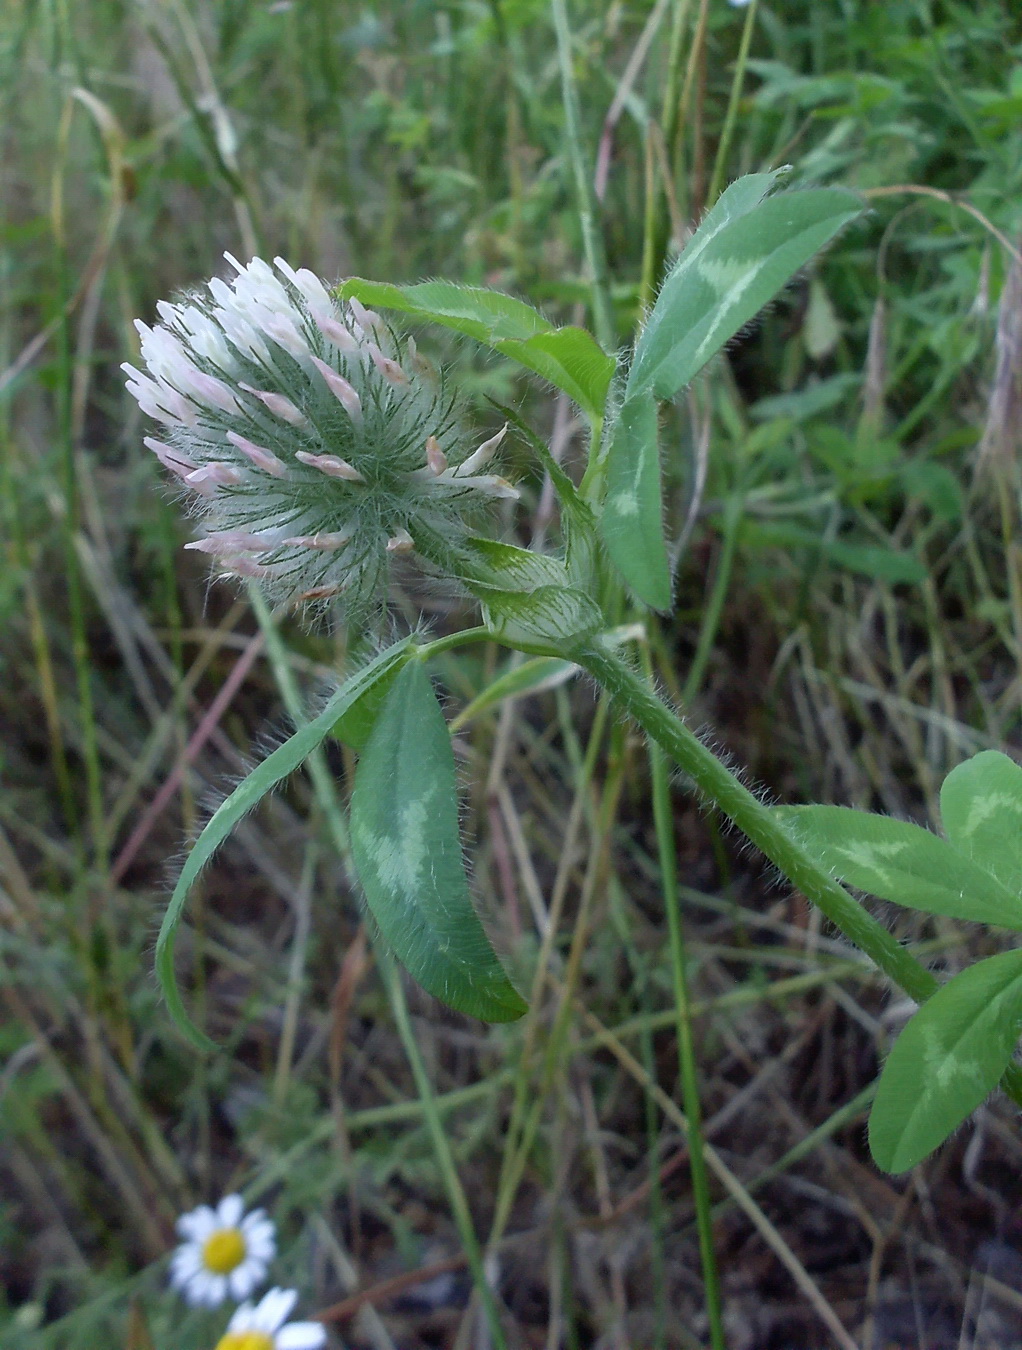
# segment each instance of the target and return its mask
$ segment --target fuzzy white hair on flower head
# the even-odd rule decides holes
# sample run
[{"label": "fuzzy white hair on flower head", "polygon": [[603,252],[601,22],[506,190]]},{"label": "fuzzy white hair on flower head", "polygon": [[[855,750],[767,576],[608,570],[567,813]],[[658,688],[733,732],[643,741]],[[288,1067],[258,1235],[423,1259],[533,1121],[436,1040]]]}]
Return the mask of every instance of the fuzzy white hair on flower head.
[{"label": "fuzzy white hair on flower head", "polygon": [[287,1322],[298,1296],[297,1291],[273,1288],[263,1297],[258,1305],[244,1304],[232,1316],[226,1333],[217,1344],[216,1350],[317,1350],[326,1344],[326,1331],[322,1324],[314,1322]]},{"label": "fuzzy white hair on flower head", "polygon": [[383,605],[392,559],[414,551],[435,572],[457,574],[456,558],[472,517],[496,499],[519,495],[503,478],[484,471],[502,439],[503,430],[474,448],[466,443],[454,397],[407,340],[355,299],[339,302],[312,272],[275,259],[276,271],[258,257],[243,265],[227,254],[236,275],[231,283],[213,277],[206,290],[157,305],[161,322],[153,328],[137,320],[144,372],[126,363],[127,387],[143,411],[163,425],[163,434],[143,441],[189,494],[192,513],[200,518],[205,533],[187,547],[211,554],[221,575],[259,578],[272,599],[317,601],[339,596],[351,620]]},{"label": "fuzzy white hair on flower head", "polygon": [[260,1208],[246,1213],[240,1195],[227,1195],[215,1208],[203,1205],[179,1217],[176,1227],[182,1240],[171,1258],[170,1282],[192,1306],[218,1307],[228,1296],[235,1300],[247,1298],[264,1280],[276,1250],[274,1225]]}]

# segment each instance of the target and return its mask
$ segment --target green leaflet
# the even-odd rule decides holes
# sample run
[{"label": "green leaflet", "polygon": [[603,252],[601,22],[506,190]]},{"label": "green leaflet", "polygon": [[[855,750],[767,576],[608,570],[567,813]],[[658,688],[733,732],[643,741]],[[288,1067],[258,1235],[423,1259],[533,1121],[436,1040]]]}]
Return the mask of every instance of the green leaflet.
[{"label": "green leaflet", "polygon": [[561,389],[592,417],[601,418],[616,364],[585,329],[570,326],[557,328],[526,303],[497,291],[436,280],[402,286],[349,277],[338,290],[341,298],[355,297],[364,304],[393,310],[437,323],[467,335],[514,360]]},{"label": "green leaflet", "polygon": [[1022,767],[1002,753],[993,750],[980,752],[947,774],[941,789],[940,802],[942,822],[949,840],[959,853],[994,876],[1015,899],[1022,916]]},{"label": "green leaflet", "polygon": [[558,559],[481,537],[473,537],[466,541],[470,570],[462,573],[461,580],[482,605],[484,621],[497,638],[533,651],[538,647],[559,652],[564,642],[602,627],[604,620],[601,608],[586,592],[571,584],[572,578],[565,564]]},{"label": "green leaflet", "polygon": [[637,341],[625,391],[625,401],[616,424],[606,462],[606,498],[599,526],[613,561],[637,597],[653,609],[667,610],[671,599],[670,569],[663,528],[656,401],[673,398],[842,226],[859,214],[862,205],[851,193],[834,188],[785,193],[764,201],[780,174],[770,173],[743,177],[725,191],[680,254]]},{"label": "green leaflet", "polygon": [[[728,186],[702,220],[694,235],[689,239],[664,282],[656,303],[647,318],[637,344],[632,367],[633,371],[639,355],[639,348],[652,350],[663,348],[674,321],[675,309],[683,304],[687,279],[702,253],[721,231],[753,210],[777,184],[785,170],[743,176]],[[633,377],[630,373],[629,386],[631,391]]]},{"label": "green leaflet", "polygon": [[486,1021],[503,1022],[519,1018],[528,1008],[508,979],[487,938],[471,901],[460,846],[454,760],[447,726],[422,662],[412,660],[399,672],[373,728],[357,769],[350,816],[352,856],[370,909],[383,938],[409,972],[427,990],[450,1007]]},{"label": "green leaflet", "polygon": [[258,765],[216,810],[193,847],[179,877],[163,919],[156,946],[155,967],[172,1018],[179,1028],[196,1047],[205,1050],[217,1049],[214,1043],[195,1027],[187,1014],[177,985],[174,964],[174,944],[177,928],[191,887],[216,850],[242,818],[273,788],[297,769],[331,732],[348,711],[373,685],[407,660],[413,649],[412,638],[406,638],[390,647],[367,666],[352,675],[329,701],[321,714],[299,730]]},{"label": "green leaflet", "polygon": [[1022,950],[1014,950],[979,962],[953,978],[922,1006],[899,1036],[884,1066],[869,1122],[870,1149],[878,1166],[896,1174],[910,1169],[941,1144],[997,1084],[1015,1049],[1022,1020]]},{"label": "green leaflet", "polygon": [[598,524],[613,562],[638,598],[653,609],[668,610],[671,599],[671,579],[663,524],[657,428],[657,406],[652,393],[647,390],[626,398],[616,423],[606,465],[606,498]]},{"label": "green leaflet", "polygon": [[564,584],[540,586],[530,591],[518,591],[475,585],[471,588],[483,607],[483,620],[494,636],[525,651],[557,652],[568,642],[597,631],[605,622],[602,610],[586,593]]},{"label": "green leaflet", "polygon": [[799,806],[774,808],[775,813],[814,860],[844,882],[889,901],[925,912],[1022,930],[1022,905],[995,877],[955,849],[951,844],[918,825],[838,806]]},{"label": "green leaflet", "polygon": [[471,559],[472,575],[469,581],[476,580],[488,585],[505,586],[515,589],[529,590],[542,585],[558,585],[568,582],[564,564],[556,558],[481,536],[471,536],[464,543]]},{"label": "green leaflet", "polygon": [[649,389],[660,399],[670,399],[690,382],[707,361],[765,306],[800,268],[863,209],[858,197],[846,190],[826,188],[787,192],[763,201],[776,175],[756,175],[736,181],[721,197],[682,252],[664,286],[636,346],[626,389],[626,399]]}]

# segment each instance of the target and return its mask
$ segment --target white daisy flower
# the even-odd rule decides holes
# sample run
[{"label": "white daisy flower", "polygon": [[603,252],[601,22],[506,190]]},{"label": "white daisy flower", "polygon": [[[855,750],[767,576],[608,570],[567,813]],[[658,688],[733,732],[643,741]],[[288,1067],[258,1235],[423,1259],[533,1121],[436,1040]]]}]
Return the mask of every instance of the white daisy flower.
[{"label": "white daisy flower", "polygon": [[[205,1205],[179,1217],[176,1227],[183,1240],[171,1258],[170,1282],[192,1306],[217,1307],[229,1295],[236,1300],[245,1299],[263,1281],[276,1250],[274,1225],[260,1208],[245,1214],[242,1198],[237,1195],[227,1195],[215,1209]],[[243,1350],[260,1350],[258,1344]]]},{"label": "white daisy flower", "polygon": [[318,1322],[286,1322],[298,1296],[297,1291],[274,1288],[267,1293],[257,1305],[247,1303],[238,1308],[232,1317],[226,1333],[217,1344],[216,1350],[316,1350],[326,1344],[326,1329]]}]

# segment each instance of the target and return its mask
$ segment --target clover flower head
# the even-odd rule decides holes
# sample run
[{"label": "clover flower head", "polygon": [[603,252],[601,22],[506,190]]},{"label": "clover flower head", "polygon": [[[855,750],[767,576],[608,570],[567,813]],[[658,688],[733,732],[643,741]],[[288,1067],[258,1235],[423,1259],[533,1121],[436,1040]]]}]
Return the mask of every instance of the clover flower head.
[{"label": "clover flower head", "polygon": [[505,479],[484,471],[504,432],[471,449],[461,430],[455,401],[414,345],[355,299],[339,302],[313,273],[275,259],[276,270],[257,257],[244,266],[227,253],[236,274],[231,283],[216,277],[200,292],[157,305],[161,321],[153,328],[137,320],[145,373],[126,363],[127,387],[145,413],[164,425],[162,435],[144,442],[191,495],[192,512],[201,517],[205,534],[186,547],[212,554],[222,575],[260,578],[273,599],[316,601],[338,596],[353,610],[364,610],[384,599],[392,558],[415,550],[444,571],[477,508],[518,493]]},{"label": "clover flower head", "polygon": [[218,1307],[228,1295],[235,1299],[247,1298],[265,1278],[269,1264],[275,1254],[275,1229],[261,1208],[245,1213],[241,1196],[227,1195],[215,1208],[205,1205],[179,1217],[176,1228],[183,1239],[171,1258],[170,1282],[192,1306]]},{"label": "clover flower head", "polygon": [[319,1322],[287,1322],[288,1317],[298,1297],[297,1291],[274,1288],[269,1291],[256,1306],[247,1303],[238,1308],[231,1319],[226,1333],[217,1344],[216,1350],[316,1350],[326,1344],[326,1330]]}]

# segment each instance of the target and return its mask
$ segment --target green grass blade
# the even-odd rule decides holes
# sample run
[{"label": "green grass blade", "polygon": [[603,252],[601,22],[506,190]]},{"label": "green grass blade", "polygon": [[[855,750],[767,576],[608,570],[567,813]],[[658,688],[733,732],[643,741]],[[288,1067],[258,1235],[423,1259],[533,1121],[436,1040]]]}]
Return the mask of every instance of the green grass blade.
[{"label": "green grass blade", "polygon": [[390,647],[366,666],[351,676],[329,701],[321,714],[299,730],[265,759],[230,795],[214,813],[193,847],[179,877],[163,919],[156,946],[155,967],[170,1015],[181,1031],[197,1048],[208,1051],[218,1047],[193,1024],[186,1011],[177,983],[174,965],[174,943],[177,929],[191,887],[216,850],[242,818],[273,788],[297,769],[331,732],[337,723],[362,695],[396,666],[407,660],[412,648],[412,638],[406,638]]},{"label": "green grass blade", "polygon": [[1022,1013],[1022,950],[1013,950],[977,963],[952,979],[916,1013],[897,1040],[885,1064],[869,1121],[870,1149],[878,1166],[892,1173],[908,1171],[940,1145],[997,1085],[1017,1044]]},{"label": "green grass blade", "polygon": [[502,1022],[517,1019],[528,1007],[510,983],[472,906],[459,838],[455,767],[448,729],[428,676],[420,660],[403,667],[392,687],[359,762],[351,801],[350,824],[352,855],[371,912],[383,938],[409,972],[428,991],[450,1007],[485,1021]]}]

